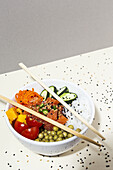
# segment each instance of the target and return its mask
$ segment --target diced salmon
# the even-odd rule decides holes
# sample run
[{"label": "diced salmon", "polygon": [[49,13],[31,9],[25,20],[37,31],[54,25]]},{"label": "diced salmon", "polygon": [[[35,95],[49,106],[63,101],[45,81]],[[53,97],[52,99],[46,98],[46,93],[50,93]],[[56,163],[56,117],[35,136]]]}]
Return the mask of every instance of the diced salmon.
[{"label": "diced salmon", "polygon": [[65,124],[68,120],[65,116],[61,115],[60,116],[57,121],[58,122],[62,124]]},{"label": "diced salmon", "polygon": [[58,110],[51,109],[47,116],[49,118],[54,120],[58,120],[57,119]]},{"label": "diced salmon", "polygon": [[49,103],[52,105],[56,105],[59,104],[59,101],[55,99],[51,98],[48,97],[46,101],[44,102]]}]

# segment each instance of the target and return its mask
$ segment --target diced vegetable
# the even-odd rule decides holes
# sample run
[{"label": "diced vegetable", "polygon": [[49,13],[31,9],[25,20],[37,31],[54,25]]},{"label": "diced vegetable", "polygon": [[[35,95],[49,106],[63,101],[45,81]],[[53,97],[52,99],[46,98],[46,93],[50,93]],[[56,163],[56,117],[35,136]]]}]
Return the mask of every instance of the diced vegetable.
[{"label": "diced vegetable", "polygon": [[41,109],[40,107],[39,112],[42,112],[42,108]]},{"label": "diced vegetable", "polygon": [[54,111],[56,108],[55,104],[53,107]]},{"label": "diced vegetable", "polygon": [[27,115],[23,115],[22,114],[18,115],[17,121],[21,122],[26,124],[26,119]]},{"label": "diced vegetable", "polygon": [[48,112],[48,110],[47,109],[43,109],[42,111],[45,116],[47,116]]},{"label": "diced vegetable", "polygon": [[10,122],[12,123],[12,121],[13,121],[18,117],[18,113],[17,113],[15,108],[13,107],[11,108],[7,111],[6,110],[6,115],[7,115]]},{"label": "diced vegetable", "polygon": [[16,110],[18,114],[22,114],[22,110],[19,108],[16,109]]},{"label": "diced vegetable", "polygon": [[43,102],[40,106],[40,108],[44,107],[44,103]]}]

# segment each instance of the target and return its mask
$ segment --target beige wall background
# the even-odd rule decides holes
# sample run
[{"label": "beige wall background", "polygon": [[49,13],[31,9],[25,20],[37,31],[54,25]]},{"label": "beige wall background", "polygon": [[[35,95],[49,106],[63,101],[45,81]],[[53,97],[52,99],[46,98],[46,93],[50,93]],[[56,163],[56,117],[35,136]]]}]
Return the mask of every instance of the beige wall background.
[{"label": "beige wall background", "polygon": [[17,62],[24,62],[28,66],[33,66],[52,61],[80,54],[99,49],[108,47],[113,45],[113,1],[111,0],[73,0],[0,0],[0,73],[3,73],[20,69]]}]

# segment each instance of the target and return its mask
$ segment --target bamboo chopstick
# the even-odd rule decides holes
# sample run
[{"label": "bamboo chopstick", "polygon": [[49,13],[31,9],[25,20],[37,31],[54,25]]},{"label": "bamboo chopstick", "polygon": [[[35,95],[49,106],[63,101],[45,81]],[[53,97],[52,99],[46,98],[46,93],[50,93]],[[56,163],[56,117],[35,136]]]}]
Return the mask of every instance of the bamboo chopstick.
[{"label": "bamboo chopstick", "polygon": [[90,129],[104,140],[105,140],[105,137],[104,137],[91,125],[83,118],[76,112],[65,102],[55,93],[41,81],[40,78],[34,75],[33,74],[30,70],[29,72],[29,70],[23,63],[19,63],[19,66],[24,70],[35,80],[42,86],[45,88],[43,89],[46,89],[51,95],[52,93],[52,97],[53,96],[64,106],[73,114],[82,122]]},{"label": "bamboo chopstick", "polygon": [[26,107],[12,100],[7,98],[7,97],[0,95],[0,99],[9,103],[21,109],[27,111],[25,112],[29,112],[29,113],[34,115],[52,124],[68,132],[73,134],[74,135],[87,141],[95,145],[100,146],[102,145],[89,138],[71,129],[66,126],[63,125],[59,123],[58,122],[51,119],[43,115],[41,115],[41,114]]}]

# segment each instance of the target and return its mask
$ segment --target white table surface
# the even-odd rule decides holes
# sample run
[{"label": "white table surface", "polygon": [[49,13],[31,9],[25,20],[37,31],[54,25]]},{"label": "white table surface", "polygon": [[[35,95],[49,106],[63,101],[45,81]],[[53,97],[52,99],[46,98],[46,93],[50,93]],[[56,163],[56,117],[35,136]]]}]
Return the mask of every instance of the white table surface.
[{"label": "white table surface", "polygon": [[[8,128],[5,121],[4,116],[5,103],[0,102],[0,170],[27,170],[36,169],[40,170],[44,169],[49,170],[58,170],[62,169],[67,170],[75,169],[77,170],[88,169],[92,170],[99,169],[106,170],[104,169],[113,170],[113,106],[112,108],[113,102],[113,47],[97,51],[96,51],[78,56],[76,56],[45,64],[29,68],[30,70],[38,75],[42,78],[49,78],[61,79],[73,82],[81,87],[86,90],[89,95],[91,96],[96,108],[95,121],[94,119],[93,125],[96,129],[106,137],[106,141],[101,141],[101,139],[96,135],[89,130],[86,135],[95,140],[103,144],[100,150],[98,147],[88,143],[89,142],[80,143],[70,151],[58,156],[53,157],[49,157],[36,154],[24,147],[13,135]],[[33,81],[29,75],[22,70],[17,71],[8,73],[0,75],[0,94],[10,97],[14,94],[13,93],[21,87]]]}]

